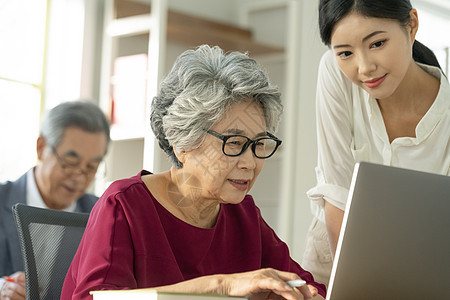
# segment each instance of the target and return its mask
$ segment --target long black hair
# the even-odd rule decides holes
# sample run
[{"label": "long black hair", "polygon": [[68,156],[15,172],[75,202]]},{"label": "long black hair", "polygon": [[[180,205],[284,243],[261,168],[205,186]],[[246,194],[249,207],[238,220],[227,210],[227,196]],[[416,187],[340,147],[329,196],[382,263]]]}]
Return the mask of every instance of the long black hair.
[{"label": "long black hair", "polygon": [[[330,46],[331,42],[331,37],[334,25],[351,12],[355,12],[367,17],[391,19],[396,20],[404,27],[410,22],[410,11],[413,8],[409,0],[320,0],[319,5],[319,23],[321,39],[325,45]],[[415,39],[413,46],[413,59],[417,62],[441,68],[435,54],[427,47]]]}]

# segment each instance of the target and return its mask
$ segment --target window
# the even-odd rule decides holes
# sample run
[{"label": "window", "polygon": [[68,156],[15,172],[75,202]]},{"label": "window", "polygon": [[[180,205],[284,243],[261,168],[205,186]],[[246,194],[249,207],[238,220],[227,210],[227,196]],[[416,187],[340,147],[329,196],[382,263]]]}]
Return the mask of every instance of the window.
[{"label": "window", "polygon": [[36,140],[38,136],[41,117],[44,112],[62,101],[73,100],[80,97],[84,30],[84,0],[0,0],[0,138],[2,142],[0,149],[0,182],[16,179],[37,163],[36,150]]},{"label": "window", "polygon": [[2,46],[0,50],[0,138],[2,142],[0,149],[0,182],[15,179],[36,163],[35,141],[38,135],[39,121],[43,96],[43,81],[47,10],[47,0],[15,0],[13,1],[0,1],[0,39]]}]

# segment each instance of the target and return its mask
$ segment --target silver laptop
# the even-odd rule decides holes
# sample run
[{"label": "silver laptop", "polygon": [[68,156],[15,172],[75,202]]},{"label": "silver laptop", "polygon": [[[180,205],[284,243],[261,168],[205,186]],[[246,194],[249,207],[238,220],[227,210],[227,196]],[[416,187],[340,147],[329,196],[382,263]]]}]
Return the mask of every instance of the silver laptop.
[{"label": "silver laptop", "polygon": [[327,296],[327,300],[354,299],[368,300],[373,299],[450,299],[450,177],[363,162],[356,164],[355,168],[335,259],[330,280]]}]

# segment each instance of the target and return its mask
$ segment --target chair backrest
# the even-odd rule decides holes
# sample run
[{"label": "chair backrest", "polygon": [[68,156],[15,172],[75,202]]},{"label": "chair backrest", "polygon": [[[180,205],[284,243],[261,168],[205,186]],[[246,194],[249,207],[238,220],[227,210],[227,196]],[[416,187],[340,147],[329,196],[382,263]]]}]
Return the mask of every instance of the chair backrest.
[{"label": "chair backrest", "polygon": [[20,203],[13,206],[13,212],[18,230],[25,270],[27,299],[59,299],[66,274],[78,247],[85,229],[89,214],[87,213],[74,213],[56,210],[39,208],[25,205]]}]

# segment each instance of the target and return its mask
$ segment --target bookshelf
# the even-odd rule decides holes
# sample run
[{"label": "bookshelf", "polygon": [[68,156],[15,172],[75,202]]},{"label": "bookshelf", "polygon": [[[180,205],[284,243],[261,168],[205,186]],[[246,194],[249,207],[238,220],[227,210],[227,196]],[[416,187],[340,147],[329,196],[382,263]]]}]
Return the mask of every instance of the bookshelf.
[{"label": "bookshelf", "polygon": [[[255,55],[277,53],[281,53],[285,50],[281,47],[266,44],[254,40],[253,35],[251,30],[229,24],[198,16],[187,14],[176,10],[168,9],[167,14],[167,28],[166,37],[169,42],[176,42],[181,43],[189,47],[193,47],[202,44],[218,45],[225,50],[230,50],[247,51]],[[150,30],[151,10],[150,6],[143,3],[127,0],[114,0],[114,15],[108,27],[109,34],[113,37],[132,35],[146,35],[150,34]]]}]

